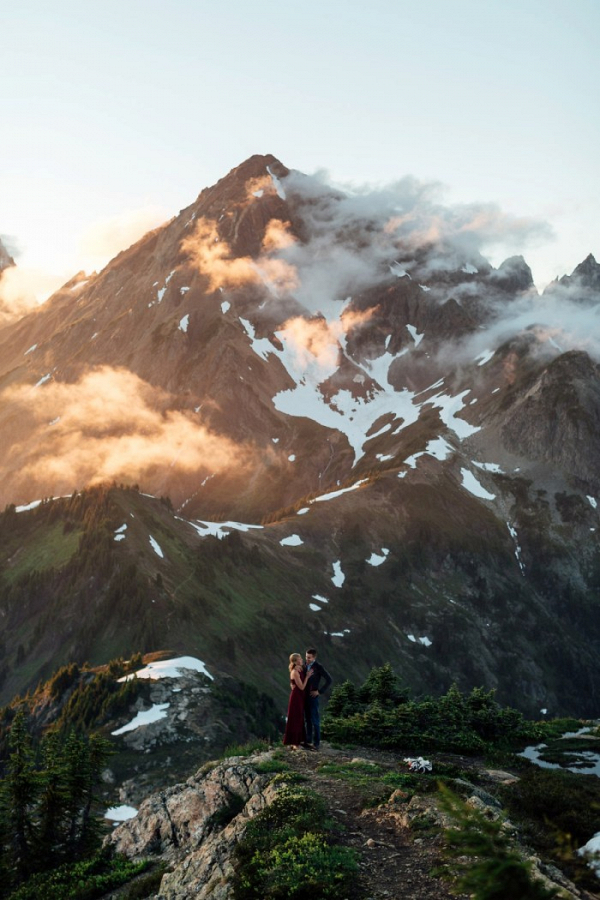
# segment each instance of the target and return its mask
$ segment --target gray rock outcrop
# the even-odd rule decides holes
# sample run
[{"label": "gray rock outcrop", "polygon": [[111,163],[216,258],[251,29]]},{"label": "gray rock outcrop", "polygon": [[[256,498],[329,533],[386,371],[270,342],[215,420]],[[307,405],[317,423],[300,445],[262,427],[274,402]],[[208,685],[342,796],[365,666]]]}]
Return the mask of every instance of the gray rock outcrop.
[{"label": "gray rock outcrop", "polygon": [[[142,803],[136,816],[117,827],[106,840],[116,851],[134,859],[158,856],[173,867],[163,878],[158,896],[162,900],[184,900],[188,898],[226,900],[231,897],[229,878],[233,872],[232,853],[249,820],[272,802],[277,790],[269,784],[270,776],[258,773],[255,766],[273,755],[268,753],[249,758],[232,757],[211,767],[205,767],[185,782],[150,796]],[[232,819],[222,828],[222,822],[227,819],[229,809]]]}]

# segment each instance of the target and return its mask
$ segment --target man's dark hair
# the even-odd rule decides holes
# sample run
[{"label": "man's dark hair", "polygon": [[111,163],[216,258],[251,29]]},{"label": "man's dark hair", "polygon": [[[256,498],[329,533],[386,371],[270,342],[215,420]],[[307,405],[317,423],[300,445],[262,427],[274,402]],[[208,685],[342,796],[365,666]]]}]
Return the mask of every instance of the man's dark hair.
[{"label": "man's dark hair", "polygon": [[305,652],[306,654],[310,654],[316,656],[317,656],[317,650],[313,648],[307,648]]}]

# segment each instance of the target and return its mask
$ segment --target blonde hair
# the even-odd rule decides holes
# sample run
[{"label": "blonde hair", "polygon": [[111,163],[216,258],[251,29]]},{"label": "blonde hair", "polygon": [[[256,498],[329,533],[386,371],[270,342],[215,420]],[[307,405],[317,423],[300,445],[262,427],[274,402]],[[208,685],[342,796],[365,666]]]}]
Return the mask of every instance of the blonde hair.
[{"label": "blonde hair", "polygon": [[302,658],[301,654],[297,653],[291,653],[289,659],[289,672],[291,673],[299,660],[302,664]]}]

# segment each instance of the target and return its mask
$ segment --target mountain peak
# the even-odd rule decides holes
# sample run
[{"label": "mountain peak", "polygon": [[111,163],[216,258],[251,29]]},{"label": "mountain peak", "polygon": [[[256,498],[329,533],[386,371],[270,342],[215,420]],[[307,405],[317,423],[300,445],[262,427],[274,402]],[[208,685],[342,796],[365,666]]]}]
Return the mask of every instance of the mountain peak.
[{"label": "mountain peak", "polygon": [[573,271],[571,278],[575,277],[580,279],[581,283],[585,286],[596,290],[600,290],[600,266],[591,252]]}]

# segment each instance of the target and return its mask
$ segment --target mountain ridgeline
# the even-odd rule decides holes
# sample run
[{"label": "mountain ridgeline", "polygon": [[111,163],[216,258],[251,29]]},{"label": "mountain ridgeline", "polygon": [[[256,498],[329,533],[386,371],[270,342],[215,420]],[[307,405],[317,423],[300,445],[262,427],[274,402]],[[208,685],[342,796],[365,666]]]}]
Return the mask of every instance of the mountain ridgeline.
[{"label": "mountain ridgeline", "polygon": [[480,685],[527,714],[598,714],[600,633],[600,370],[594,326],[600,302],[600,268],[592,255],[539,296],[525,260],[514,256],[495,269],[482,255],[474,224],[436,207],[410,178],[386,192],[349,195],[287,168],[272,156],[253,156],[199,196],[193,204],[111,261],[99,274],[75,276],[40,308],[0,327],[0,536],[0,681],[5,702],[68,663],[100,665],[117,656],[166,649],[199,657],[211,668],[234,676],[284,701],[287,687],[281,673],[288,653],[314,643],[337,681],[362,678],[388,660],[417,694],[442,694],[455,681],[464,691]]}]

